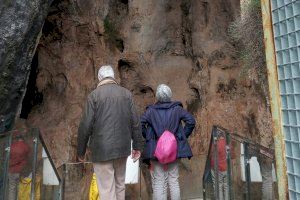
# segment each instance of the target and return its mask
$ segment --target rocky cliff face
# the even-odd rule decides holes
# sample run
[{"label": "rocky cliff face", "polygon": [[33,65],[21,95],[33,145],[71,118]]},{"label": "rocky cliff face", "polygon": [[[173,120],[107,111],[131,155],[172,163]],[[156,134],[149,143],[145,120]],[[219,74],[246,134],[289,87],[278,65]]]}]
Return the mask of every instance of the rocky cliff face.
[{"label": "rocky cliff face", "polygon": [[0,5],[0,133],[9,130],[13,125],[16,113],[19,113],[20,103],[23,99],[30,70],[30,64],[39,38],[38,35],[40,32],[52,0],[35,0],[27,1],[17,0],[11,1],[5,0],[1,0]]},{"label": "rocky cliff face", "polygon": [[[197,118],[197,126],[190,141],[195,157],[190,161],[181,162],[182,176],[181,180],[183,196],[187,198],[200,196],[200,190],[201,178],[209,141],[212,125],[216,124],[242,135],[246,135],[268,147],[272,142],[270,119],[270,112],[260,92],[255,71],[250,76],[241,75],[241,63],[238,58],[235,46],[227,35],[229,25],[239,11],[239,0],[165,0],[159,1],[137,0],[61,0],[55,0],[52,4],[44,25],[41,38],[38,44],[33,65],[34,72],[27,91],[36,91],[31,94],[26,94],[23,109],[23,116],[35,126],[39,126],[45,135],[53,157],[58,166],[65,162],[75,159],[77,129],[86,97],[97,85],[97,69],[104,64],[111,64],[115,69],[118,81],[133,92],[140,114],[144,111],[145,107],[155,101],[154,95],[157,84],[166,83],[173,89],[174,99],[182,101],[184,105]],[[143,172],[145,181],[150,181],[147,177],[147,172]]]}]

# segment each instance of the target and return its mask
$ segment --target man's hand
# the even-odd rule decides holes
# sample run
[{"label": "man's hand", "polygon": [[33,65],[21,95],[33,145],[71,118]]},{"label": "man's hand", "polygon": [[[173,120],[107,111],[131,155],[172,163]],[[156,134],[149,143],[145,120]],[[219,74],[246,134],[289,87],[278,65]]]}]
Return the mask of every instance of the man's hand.
[{"label": "man's hand", "polygon": [[131,154],[133,161],[134,162],[135,162],[140,158],[141,154],[141,152],[137,150],[132,150],[132,156]]},{"label": "man's hand", "polygon": [[77,156],[77,161],[80,162],[85,162],[85,156]]}]

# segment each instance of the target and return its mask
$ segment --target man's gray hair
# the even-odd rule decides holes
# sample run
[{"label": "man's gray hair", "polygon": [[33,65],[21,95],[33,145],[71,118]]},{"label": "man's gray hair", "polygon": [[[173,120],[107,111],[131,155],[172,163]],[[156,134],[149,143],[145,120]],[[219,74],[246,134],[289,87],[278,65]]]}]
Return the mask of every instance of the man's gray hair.
[{"label": "man's gray hair", "polygon": [[156,99],[160,102],[170,102],[171,100],[172,95],[172,91],[171,91],[170,87],[164,84],[160,84],[157,88],[156,95]]},{"label": "man's gray hair", "polygon": [[99,81],[104,80],[102,79],[107,78],[109,77],[114,78],[114,72],[113,68],[109,65],[104,65],[103,67],[102,65],[98,72],[98,77]]}]

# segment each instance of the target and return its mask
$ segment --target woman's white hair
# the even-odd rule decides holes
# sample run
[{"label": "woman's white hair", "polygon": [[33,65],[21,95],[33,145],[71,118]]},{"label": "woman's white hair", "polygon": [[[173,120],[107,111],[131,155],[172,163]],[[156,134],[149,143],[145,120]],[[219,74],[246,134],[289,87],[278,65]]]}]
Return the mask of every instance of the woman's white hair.
[{"label": "woman's white hair", "polygon": [[104,80],[102,79],[107,78],[109,77],[114,78],[114,72],[113,68],[109,65],[103,65],[105,66],[101,66],[101,67],[98,71],[98,77],[99,81]]},{"label": "woman's white hair", "polygon": [[160,102],[170,102],[171,100],[172,95],[172,91],[171,91],[170,87],[164,84],[160,84],[157,88],[156,93],[156,99]]}]

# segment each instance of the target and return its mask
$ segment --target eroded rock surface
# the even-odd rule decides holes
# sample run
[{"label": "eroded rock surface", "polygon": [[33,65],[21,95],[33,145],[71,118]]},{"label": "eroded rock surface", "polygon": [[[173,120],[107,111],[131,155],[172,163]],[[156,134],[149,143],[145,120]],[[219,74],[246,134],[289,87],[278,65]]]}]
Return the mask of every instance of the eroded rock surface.
[{"label": "eroded rock surface", "polygon": [[23,98],[30,70],[30,65],[39,38],[38,35],[40,32],[52,0],[32,0],[28,1],[20,0],[15,0],[11,1],[7,0],[1,0],[0,3],[0,121],[0,133],[8,130],[12,127],[16,113],[19,113],[18,109]]},{"label": "eroded rock surface", "polygon": [[[77,129],[86,97],[97,86],[97,69],[104,64],[111,64],[115,69],[118,81],[133,92],[138,109],[141,114],[145,107],[155,101],[155,90],[159,83],[169,84],[173,91],[174,99],[182,101],[185,107],[194,114],[197,120],[197,126],[190,140],[195,157],[189,161],[181,161],[181,174],[182,194],[184,198],[201,197],[201,178],[205,162],[212,125],[220,125],[234,132],[251,137],[255,141],[267,146],[272,145],[270,112],[259,89],[255,71],[250,75],[241,75],[241,63],[238,57],[235,46],[228,36],[228,29],[229,25],[239,11],[239,0],[166,0],[160,1],[138,0],[97,0],[55,0],[51,7],[43,28],[43,32],[36,52],[38,67],[36,82],[37,92],[43,96],[43,100],[41,104],[34,106],[29,115],[28,120],[35,126],[40,127],[46,138],[49,148],[57,166],[75,159]],[[138,199],[139,192],[139,186],[132,186],[127,194],[129,199]],[[143,171],[143,184],[149,185],[149,173],[145,167]],[[151,192],[150,187],[142,187],[143,197],[148,197]]]}]

